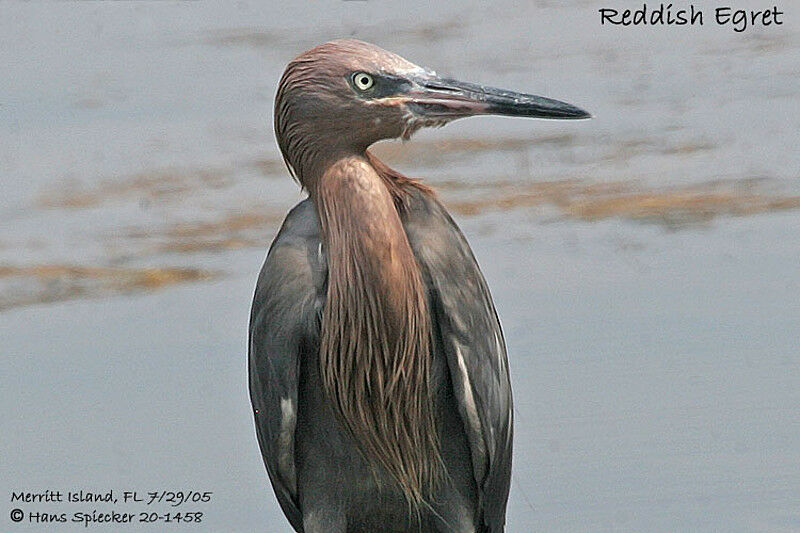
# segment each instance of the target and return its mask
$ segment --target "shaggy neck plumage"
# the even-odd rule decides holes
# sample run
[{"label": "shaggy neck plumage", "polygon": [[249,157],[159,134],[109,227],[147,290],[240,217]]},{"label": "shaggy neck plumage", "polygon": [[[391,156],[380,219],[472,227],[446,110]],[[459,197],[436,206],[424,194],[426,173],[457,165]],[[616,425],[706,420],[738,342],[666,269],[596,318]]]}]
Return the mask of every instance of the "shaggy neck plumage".
[{"label": "shaggy neck plumage", "polygon": [[319,361],[323,385],[336,413],[350,431],[372,466],[381,465],[395,478],[409,502],[416,506],[423,502],[440,474],[440,457],[430,389],[431,345],[431,323],[424,284],[397,211],[398,196],[407,184],[393,179],[388,168],[368,154],[343,158],[329,165],[322,175],[310,182],[309,190],[319,215],[328,265],[327,297],[323,312]]}]

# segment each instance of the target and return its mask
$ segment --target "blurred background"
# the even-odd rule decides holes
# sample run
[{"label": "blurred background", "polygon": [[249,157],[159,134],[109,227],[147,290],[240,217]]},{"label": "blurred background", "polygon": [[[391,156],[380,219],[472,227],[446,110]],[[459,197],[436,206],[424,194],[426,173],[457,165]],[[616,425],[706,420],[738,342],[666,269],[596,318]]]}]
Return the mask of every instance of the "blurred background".
[{"label": "blurred background", "polygon": [[[286,63],[303,50],[333,38],[352,36],[369,41],[456,78],[558,98],[593,112],[594,121],[566,122],[471,118],[375,149],[390,165],[435,187],[469,239],[488,280],[507,336],[516,400],[515,468],[508,517],[509,531],[800,531],[800,36],[793,4],[784,2],[785,24],[738,33],[712,23],[714,3],[695,3],[707,13],[704,27],[601,27],[598,9],[612,3],[540,0],[532,2],[374,2],[174,2],[1,3],[0,10],[0,327],[2,423],[0,497],[21,490],[213,490],[213,502],[191,509],[205,512],[202,525],[158,526],[217,532],[290,531],[273,497],[256,443],[247,392],[246,339],[250,298],[266,250],[287,211],[304,197],[282,164],[271,127],[274,89]],[[9,502],[0,520],[8,531],[40,531],[42,527],[8,522]],[[75,512],[74,504],[47,504],[43,512]],[[740,2],[737,8],[768,9],[766,4]],[[154,529],[142,524],[108,530]]]}]

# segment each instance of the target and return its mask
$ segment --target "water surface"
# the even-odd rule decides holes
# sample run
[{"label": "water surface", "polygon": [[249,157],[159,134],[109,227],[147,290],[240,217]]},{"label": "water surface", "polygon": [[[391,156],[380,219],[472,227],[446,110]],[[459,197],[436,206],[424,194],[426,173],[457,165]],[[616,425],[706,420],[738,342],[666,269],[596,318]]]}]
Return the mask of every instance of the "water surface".
[{"label": "water surface", "polygon": [[[597,2],[431,5],[419,1],[400,8],[373,1],[299,5],[160,3],[3,4],[0,8],[0,174],[3,186],[0,211],[0,341],[4,364],[0,385],[4,410],[0,494],[18,490],[212,490],[202,526],[176,526],[197,531],[290,531],[268,486],[252,426],[246,379],[246,337],[250,297],[266,249],[287,210],[304,196],[284,169],[271,132],[271,102],[284,64],[302,50],[333,37],[354,36],[376,43],[447,75],[563,99],[593,112],[593,122],[568,123],[480,118],[421,133],[408,143],[385,143],[376,149],[391,165],[436,187],[470,241],[491,287],[507,337],[516,402],[516,446],[508,531],[800,531],[800,349],[800,277],[797,266],[800,247],[800,31],[788,14],[784,25],[737,34],[725,28],[600,28]],[[47,512],[83,510],[52,503]],[[23,523],[13,530],[43,530]],[[153,530],[147,524],[122,530]]]}]

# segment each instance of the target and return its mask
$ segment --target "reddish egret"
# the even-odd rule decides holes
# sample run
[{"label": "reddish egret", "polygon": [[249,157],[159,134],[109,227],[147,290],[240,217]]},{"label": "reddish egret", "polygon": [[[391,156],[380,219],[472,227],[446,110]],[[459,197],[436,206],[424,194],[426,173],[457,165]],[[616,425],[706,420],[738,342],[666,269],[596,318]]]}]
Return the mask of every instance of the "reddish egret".
[{"label": "reddish egret", "polygon": [[483,114],[562,119],[588,118],[586,111],[555,100],[446,79],[371,44],[349,39],[325,43],[298,56],[286,68],[276,94],[274,126],[286,166],[310,196],[292,209],[271,246],[257,283],[250,320],[249,355],[250,393],[261,452],[277,499],[294,530],[309,533],[400,531],[503,532],[511,469],[512,433],[512,398],[505,342],[489,290],[464,236],[428,187],[393,170],[368,151],[370,145],[385,138],[408,138],[421,127],[442,125],[457,118]]}]

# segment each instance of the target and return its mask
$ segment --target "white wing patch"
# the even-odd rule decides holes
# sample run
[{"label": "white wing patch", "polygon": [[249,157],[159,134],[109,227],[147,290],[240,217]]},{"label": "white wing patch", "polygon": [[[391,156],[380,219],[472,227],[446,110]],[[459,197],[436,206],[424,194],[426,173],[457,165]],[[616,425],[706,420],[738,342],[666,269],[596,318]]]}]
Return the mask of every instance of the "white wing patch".
[{"label": "white wing patch", "polygon": [[464,391],[464,395],[469,421],[469,423],[479,431],[480,431],[480,421],[477,412],[477,408],[474,399],[472,387],[466,365],[461,351],[457,347],[456,353],[459,369],[461,373]]},{"label": "white wing patch", "polygon": [[294,451],[294,438],[296,423],[296,413],[293,401],[289,398],[281,398],[281,427],[279,439],[279,446],[278,461],[279,469],[293,494],[296,494],[296,478],[295,465],[293,461]]},{"label": "white wing patch", "polygon": [[466,417],[465,424],[470,427],[466,430],[473,435],[472,457],[476,475],[476,480],[480,483],[486,471],[486,451],[483,442],[483,438],[481,422],[476,407],[472,385],[463,355],[462,355],[460,347],[456,344],[456,357],[460,375],[460,382]]}]

